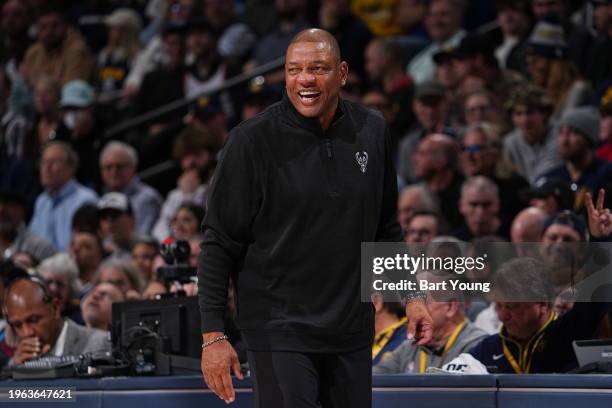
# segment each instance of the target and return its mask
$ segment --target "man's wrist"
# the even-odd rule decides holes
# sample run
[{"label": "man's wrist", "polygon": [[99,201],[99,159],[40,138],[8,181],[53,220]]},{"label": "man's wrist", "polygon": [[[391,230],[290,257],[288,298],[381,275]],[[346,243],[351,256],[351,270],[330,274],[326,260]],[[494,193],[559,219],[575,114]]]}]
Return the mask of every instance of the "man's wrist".
[{"label": "man's wrist", "polygon": [[425,301],[427,296],[427,292],[420,290],[415,290],[411,291],[405,292],[403,297],[406,304],[413,302],[417,302],[418,301],[423,302]]}]

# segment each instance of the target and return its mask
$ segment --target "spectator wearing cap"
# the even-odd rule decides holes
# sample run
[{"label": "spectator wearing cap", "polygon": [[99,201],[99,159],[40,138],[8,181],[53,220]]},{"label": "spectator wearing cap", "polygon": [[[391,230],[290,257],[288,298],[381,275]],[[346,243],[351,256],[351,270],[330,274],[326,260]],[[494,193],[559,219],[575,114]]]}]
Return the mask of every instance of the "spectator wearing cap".
[{"label": "spectator wearing cap", "polygon": [[26,77],[31,83],[37,78],[44,74],[49,75],[59,81],[64,85],[73,80],[80,79],[88,81],[92,79],[95,62],[85,42],[79,33],[70,26],[61,10],[53,7],[42,9],[38,17],[37,24],[37,41],[27,51],[23,63],[23,71]]},{"label": "spectator wearing cap", "polygon": [[87,202],[97,202],[97,194],[92,190],[83,186],[74,179],[79,163],[79,159],[75,151],[67,143],[56,141],[48,144],[43,150],[40,165],[40,182],[45,189],[36,200],[33,216],[30,223],[30,229],[35,233],[51,242],[58,250],[63,251],[67,249],[70,241],[72,218],[77,209]]},{"label": "spectator wearing cap", "polygon": [[466,177],[485,176],[497,185],[500,202],[500,216],[504,222],[509,222],[523,206],[516,193],[529,187],[525,179],[515,172],[512,167],[502,156],[500,135],[496,126],[485,122],[480,122],[467,127],[460,141],[461,151],[460,162],[462,171]]},{"label": "spectator wearing cap", "polygon": [[506,106],[511,118],[514,129],[503,138],[503,155],[513,165],[517,172],[532,185],[538,177],[561,163],[555,132],[549,121],[551,110],[551,102],[542,89],[534,85],[529,84],[516,88],[511,94]]},{"label": "spectator wearing cap", "polygon": [[162,207],[160,215],[153,229],[153,235],[157,240],[162,241],[171,235],[170,225],[180,206],[189,202],[204,207],[209,178],[216,164],[215,154],[220,147],[220,143],[211,132],[196,129],[188,126],[184,131],[180,133],[174,145],[174,157],[180,164],[182,172],[177,181],[176,188],[169,193]]},{"label": "spectator wearing cap", "polygon": [[413,82],[411,78],[405,73],[405,53],[402,47],[396,39],[388,38],[376,38],[369,42],[365,50],[365,68],[370,84],[381,88],[391,100],[394,110],[402,113],[395,117],[394,121],[389,124],[393,132],[403,134],[414,121],[414,117],[411,109],[412,99],[414,91]]},{"label": "spectator wearing cap", "polygon": [[[477,327],[465,317],[466,306],[460,292],[454,292],[448,291],[437,291],[435,298],[430,291],[427,298],[428,308],[432,316],[433,335],[432,340],[427,346],[417,346],[410,340],[405,341],[389,355],[372,368],[373,374],[385,374],[424,373],[428,367],[441,367],[459,355],[468,351],[486,336],[485,332]],[[450,276],[427,274],[427,280],[431,282],[445,283],[445,287],[451,288],[448,282]]]},{"label": "spectator wearing cap", "polygon": [[501,69],[510,69],[518,72],[525,73],[525,51],[527,39],[530,31],[529,0],[496,0],[497,18],[501,34],[501,40],[495,48],[494,52]]},{"label": "spectator wearing cap", "polygon": [[507,227],[502,221],[499,214],[500,210],[500,206],[499,189],[495,183],[483,176],[476,176],[466,180],[461,187],[461,195],[459,201],[459,207],[465,221],[452,235],[463,241],[471,241],[472,239],[496,235],[502,237],[508,236]]},{"label": "spectator wearing cap", "polygon": [[612,161],[612,86],[609,86],[601,100],[600,113],[599,141],[601,145],[596,149],[596,156],[600,159],[608,161]]},{"label": "spectator wearing cap", "polygon": [[53,255],[56,251],[52,244],[46,240],[38,236],[26,227],[26,210],[25,201],[21,195],[7,190],[0,190],[0,258],[8,259],[21,252],[26,252],[30,254],[39,261]]},{"label": "spectator wearing cap", "polygon": [[80,311],[79,300],[79,296],[81,292],[81,287],[79,279],[79,270],[74,260],[66,253],[58,253],[41,262],[37,269],[38,273],[46,283],[50,295],[57,299],[61,309],[61,315],[67,317],[75,322],[82,325],[84,322]]},{"label": "spectator wearing cap", "polygon": [[598,111],[594,108],[588,107],[569,109],[559,122],[559,132],[558,137],[559,151],[564,163],[546,173],[545,177],[558,178],[566,182],[575,194],[575,210],[581,210],[584,202],[584,195],[587,191],[593,192],[606,187],[612,182],[612,164],[596,157],[595,151],[598,141],[600,120]]},{"label": "spectator wearing cap", "polygon": [[95,95],[93,87],[81,79],[68,82],[62,89],[60,104],[62,119],[53,136],[53,140],[63,141],[70,144],[77,154],[82,163],[87,163],[87,165],[80,166],[76,174],[76,179],[80,182],[87,185],[94,185],[97,175],[95,168],[89,165],[97,160],[96,147],[101,137],[100,132],[100,127],[96,126],[95,107]]},{"label": "spectator wearing cap", "polygon": [[149,234],[158,217],[162,203],[162,198],[156,190],[141,181],[136,174],[138,166],[138,156],[134,148],[123,142],[114,141],[107,144],[100,154],[99,164],[105,191],[123,193],[128,197],[131,204],[137,211],[134,215],[136,222],[136,231],[140,234]]},{"label": "spectator wearing cap", "polygon": [[513,259],[503,264],[496,272],[491,286],[494,288],[495,310],[502,325],[500,332],[484,338],[469,353],[486,366],[495,367],[498,373],[526,374],[533,373],[557,373],[566,372],[577,367],[577,361],[572,349],[572,341],[578,340],[592,339],[605,312],[605,304],[593,302],[577,302],[573,309],[556,319],[552,304],[557,295],[548,277],[546,267],[542,262],[532,258],[526,257]]},{"label": "spectator wearing cap", "polygon": [[446,127],[449,119],[449,103],[446,97],[446,92],[442,85],[435,81],[427,81],[416,86],[412,106],[416,119],[416,123],[402,139],[399,145],[398,160],[397,158],[398,175],[407,183],[412,183],[415,179],[412,158],[418,144],[427,134],[441,132],[443,133],[454,134],[452,129]]},{"label": "spectator wearing cap", "polygon": [[543,211],[548,215],[552,215],[563,210],[570,210],[574,208],[574,194],[570,188],[568,182],[559,178],[547,177],[540,177],[535,183],[532,189],[528,191],[524,194],[524,199],[530,206],[535,207]]},{"label": "spectator wearing cap", "polygon": [[27,158],[32,156],[30,149],[31,149],[29,137],[31,123],[23,116],[10,107],[9,101],[9,97],[11,93],[12,83],[7,73],[4,65],[0,64],[0,149],[5,155],[10,157]]},{"label": "spectator wearing cap", "polygon": [[572,14],[572,8],[570,4],[567,0],[531,0],[532,12],[536,20],[536,24],[543,21],[562,26],[563,34],[567,46],[568,60],[573,62],[580,72],[584,72],[586,63],[587,51],[591,48],[593,38],[583,24],[578,23],[573,21]]},{"label": "spectator wearing cap", "polygon": [[3,33],[3,37],[0,41],[0,60],[11,63],[18,67],[22,61],[27,50],[31,46],[34,41],[29,32],[33,17],[31,8],[28,3],[17,0],[8,0],[2,5],[0,27]]},{"label": "spectator wearing cap", "polygon": [[416,179],[422,181],[426,188],[432,192],[440,206],[440,212],[444,217],[451,230],[459,228],[462,224],[463,218],[459,211],[459,203],[461,188],[464,178],[459,169],[459,151],[457,142],[448,135],[440,134],[431,134],[420,141],[413,156],[414,172]]},{"label": "spectator wearing cap", "polygon": [[127,8],[121,8],[116,10],[104,19],[104,22],[108,28],[107,37],[107,45],[99,52],[97,60],[97,85],[100,92],[109,92],[121,90],[129,72],[134,63],[136,57],[140,50],[140,44],[138,39],[138,35],[142,27],[141,19],[135,11]]},{"label": "spectator wearing cap", "polygon": [[464,10],[464,2],[456,0],[432,0],[429,5],[425,18],[425,24],[428,33],[432,39],[432,43],[416,55],[408,64],[407,71],[417,84],[429,80],[433,79],[435,68],[433,60],[433,55],[440,50],[447,49],[457,46],[465,35],[465,31],[461,29]]},{"label": "spectator wearing cap", "polygon": [[553,103],[552,119],[558,119],[569,109],[583,105],[587,102],[591,94],[591,89],[588,83],[580,78],[578,70],[568,58],[568,47],[564,35],[562,26],[545,21],[541,21],[536,24],[527,44],[527,66],[530,77],[535,84],[545,89],[548,97]]},{"label": "spectator wearing cap", "polygon": [[133,208],[128,198],[125,194],[116,192],[110,192],[103,195],[98,203],[98,210],[100,222],[100,234],[104,242],[105,250],[110,253],[119,253],[130,252],[136,238],[135,221],[133,212]]},{"label": "spectator wearing cap", "polygon": [[598,84],[608,80],[612,79],[612,62],[609,57],[612,53],[612,2],[609,0],[589,0],[593,8],[593,21],[596,32],[592,47],[589,50],[586,60],[586,65],[584,77],[589,79],[594,84]]}]

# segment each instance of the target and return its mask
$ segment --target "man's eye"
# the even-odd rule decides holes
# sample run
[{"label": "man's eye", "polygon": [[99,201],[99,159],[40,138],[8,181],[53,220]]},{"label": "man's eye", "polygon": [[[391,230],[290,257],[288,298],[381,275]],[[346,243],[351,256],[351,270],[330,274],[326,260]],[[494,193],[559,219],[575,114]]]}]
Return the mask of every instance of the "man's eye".
[{"label": "man's eye", "polygon": [[292,75],[299,73],[300,69],[296,68],[292,68],[288,69],[289,74],[294,74]]},{"label": "man's eye", "polygon": [[327,71],[328,70],[324,67],[322,66],[318,66],[314,68],[313,71],[317,73],[323,73]]}]

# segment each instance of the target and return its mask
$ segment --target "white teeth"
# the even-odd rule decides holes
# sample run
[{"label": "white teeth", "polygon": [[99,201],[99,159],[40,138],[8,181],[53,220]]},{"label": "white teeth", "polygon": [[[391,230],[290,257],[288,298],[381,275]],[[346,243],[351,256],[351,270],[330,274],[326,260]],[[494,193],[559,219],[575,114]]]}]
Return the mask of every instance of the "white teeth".
[{"label": "white teeth", "polygon": [[313,91],[301,91],[303,92],[299,92],[299,95],[303,97],[306,97],[315,96],[319,94],[319,92]]}]

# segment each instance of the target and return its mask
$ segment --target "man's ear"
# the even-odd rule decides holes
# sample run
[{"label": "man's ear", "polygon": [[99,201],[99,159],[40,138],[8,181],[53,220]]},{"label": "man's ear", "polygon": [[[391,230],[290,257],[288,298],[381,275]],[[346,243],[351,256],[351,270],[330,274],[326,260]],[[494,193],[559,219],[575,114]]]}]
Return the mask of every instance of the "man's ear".
[{"label": "man's ear", "polygon": [[384,303],[383,297],[379,292],[375,292],[377,293],[372,294],[372,302],[377,313],[381,311],[383,307]]},{"label": "man's ear", "polygon": [[347,62],[343,61],[340,64],[341,84],[343,86],[345,86],[347,81],[349,69]]}]

